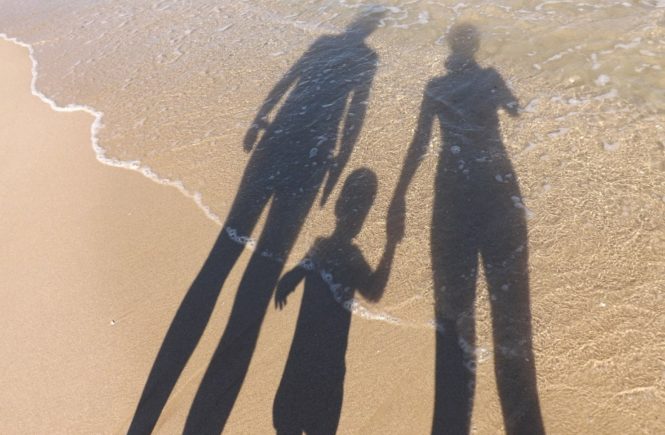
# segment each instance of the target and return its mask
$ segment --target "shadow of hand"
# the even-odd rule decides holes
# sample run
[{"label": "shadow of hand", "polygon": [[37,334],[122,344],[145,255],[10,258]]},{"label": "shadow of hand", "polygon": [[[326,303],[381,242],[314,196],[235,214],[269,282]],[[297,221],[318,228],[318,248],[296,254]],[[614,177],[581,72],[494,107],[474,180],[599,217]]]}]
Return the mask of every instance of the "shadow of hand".
[{"label": "shadow of hand", "polygon": [[288,295],[294,291],[298,284],[301,278],[298,267],[292,271],[288,273],[279,281],[275,295],[275,308],[281,310],[285,307],[287,303],[287,299]]},{"label": "shadow of hand", "polygon": [[287,297],[291,292],[284,284],[283,286],[281,282],[276,292],[275,297],[275,308],[282,310],[286,306],[287,302]]},{"label": "shadow of hand", "polygon": [[243,142],[243,148],[245,152],[250,152],[255,144],[257,140],[259,131],[261,127],[257,124],[252,124],[246,133]]},{"label": "shadow of hand", "polygon": [[246,133],[243,142],[243,149],[247,152],[251,151],[257,141],[259,132],[261,129],[265,130],[269,127],[269,123],[264,115],[256,118]]}]

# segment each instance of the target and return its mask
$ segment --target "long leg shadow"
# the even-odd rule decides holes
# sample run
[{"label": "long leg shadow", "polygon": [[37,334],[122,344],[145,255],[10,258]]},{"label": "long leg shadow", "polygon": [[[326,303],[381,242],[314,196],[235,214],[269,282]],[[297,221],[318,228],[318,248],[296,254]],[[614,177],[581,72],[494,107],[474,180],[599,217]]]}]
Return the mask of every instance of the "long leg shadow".
[{"label": "long leg shadow", "polygon": [[[273,421],[277,434],[336,434],[343,398],[343,388],[345,373],[345,357],[352,314],[345,305],[351,302],[357,291],[370,301],[377,301],[381,296],[388,278],[396,244],[389,242],[375,271],[371,270],[353,239],[360,231],[375,198],[377,182],[373,172],[363,168],[353,172],[347,179],[335,208],[337,223],[335,230],[329,237],[318,239],[300,264],[285,275],[279,283],[275,300],[278,307],[285,305],[289,294],[294,291],[299,282],[304,280],[304,292],[295,333],[282,379],[274,401]],[[333,277],[326,281],[323,276]]]},{"label": "long leg shadow", "polygon": [[518,116],[518,103],[496,70],[482,67],[473,59],[479,44],[478,32],[473,26],[463,24],[453,27],[448,36],[451,53],[446,61],[447,75],[431,79],[425,91],[417,130],[408,152],[390,211],[403,219],[405,191],[429,142],[434,121],[438,119],[441,129],[443,146],[435,179],[435,193],[431,232],[431,252],[435,290],[435,314],[439,329],[436,339],[435,404],[432,434],[469,434],[475,383],[474,308],[477,273],[480,261],[484,269],[489,291],[493,331],[495,370],[505,427],[508,434],[544,434],[538,397],[532,339],[529,293],[527,230],[524,207],[515,173],[501,139],[497,111],[502,108],[512,116]]},{"label": "long leg shadow", "polygon": [[[325,178],[322,199],[324,203],[334,187],[352,151],[363,123],[366,105],[378,58],[364,41],[377,27],[382,14],[372,11],[359,17],[342,34],[319,37],[270,92],[245,137],[245,149],[253,151],[225,224],[207,259],[183,300],[167,332],[147,380],[129,429],[128,434],[146,434],[151,433],[182,371],[202,336],[224,282],[243,249],[238,240],[251,234],[264,208],[271,202],[267,220],[240,283],[226,328],[201,383],[188,416],[184,432],[194,434],[222,432],[246,374],[266,310],[281,271],[306,217]],[[283,103],[270,122],[270,114],[283,98]]]}]

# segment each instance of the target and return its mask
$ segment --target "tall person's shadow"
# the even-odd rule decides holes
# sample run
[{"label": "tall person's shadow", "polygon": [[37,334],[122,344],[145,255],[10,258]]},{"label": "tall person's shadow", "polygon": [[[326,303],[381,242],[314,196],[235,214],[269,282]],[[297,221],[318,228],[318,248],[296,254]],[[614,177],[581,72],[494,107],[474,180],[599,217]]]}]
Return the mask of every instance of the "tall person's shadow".
[{"label": "tall person's shadow", "polygon": [[475,384],[475,332],[474,307],[479,258],[482,262],[489,290],[493,332],[495,372],[505,427],[508,434],[544,434],[538,396],[532,339],[528,271],[526,210],[523,204],[516,176],[502,142],[497,111],[502,109],[512,116],[518,116],[518,104],[496,69],[481,67],[474,58],[479,45],[478,31],[472,25],[462,24],[452,28],[448,35],[448,42],[452,52],[446,61],[447,74],[430,80],[425,91],[418,123],[389,212],[393,230],[401,237],[403,233],[406,190],[429,144],[434,120],[438,119],[442,134],[443,149],[440,154],[435,181],[435,193],[431,231],[431,253],[435,291],[435,315],[437,320],[435,394],[432,434],[469,434]]},{"label": "tall person's shadow", "polygon": [[[132,434],[146,434],[152,431],[173,388],[206,327],[223,284],[243,249],[241,242],[251,234],[264,208],[271,201],[266,222],[241,280],[225,330],[201,383],[188,416],[184,434],[221,433],[229,416],[247,372],[264,316],[285,261],[326,176],[322,199],[323,204],[335,185],[349,158],[362,126],[371,85],[377,66],[378,56],[364,41],[378,27],[382,12],[370,11],[357,18],[342,34],[319,37],[274,87],[265,100],[245,138],[244,145],[247,151],[253,150],[225,224],[207,259],[183,300],[170,326],[151,370],[128,432]],[[283,103],[271,122],[268,116],[283,98]]]}]

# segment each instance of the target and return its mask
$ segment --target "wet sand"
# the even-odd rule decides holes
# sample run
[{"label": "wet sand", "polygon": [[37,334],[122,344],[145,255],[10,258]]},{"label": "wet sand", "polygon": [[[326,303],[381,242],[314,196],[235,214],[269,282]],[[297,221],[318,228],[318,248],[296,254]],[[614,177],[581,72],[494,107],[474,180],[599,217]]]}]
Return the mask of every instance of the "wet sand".
[{"label": "wet sand", "polygon": [[[0,219],[0,274],[3,278],[0,350],[4,382],[0,399],[0,433],[123,433],[127,429],[152,364],[175,311],[205,259],[220,229],[175,188],[156,184],[137,173],[99,164],[90,146],[91,116],[86,113],[57,113],[30,93],[30,62],[26,49],[1,41],[0,100],[0,185],[3,209]],[[580,146],[569,161],[556,152],[527,151],[517,166],[526,196],[544,186],[537,171],[538,161],[562,159],[557,173],[550,174],[551,192],[526,203],[537,215],[530,223],[532,310],[538,391],[547,433],[658,433],[665,407],[663,264],[663,205],[653,196],[662,193],[663,155],[657,144],[662,132],[642,130],[653,136],[643,153],[654,157],[642,166],[631,166],[641,154],[622,148],[592,165],[580,167],[581,157],[603,153]],[[350,333],[340,433],[428,433],[431,426],[434,392],[434,331],[423,322],[398,325],[353,316]],[[297,291],[282,312],[269,308],[246,379],[226,427],[226,433],[271,433],[272,403],[281,378],[295,326],[301,292]],[[164,408],[156,433],[180,432],[197,389],[227,319],[239,277],[249,256],[246,251],[227,280],[205,333]],[[478,365],[473,420],[475,434],[502,433],[502,421],[492,361],[490,316],[484,285],[478,285]],[[396,262],[404,272],[393,275],[385,293],[414,291],[425,305],[431,295],[417,284],[428,280],[430,270],[408,270],[412,258],[428,254],[426,232],[409,224],[406,240],[399,247]],[[411,209],[419,199],[430,198],[432,163],[427,163],[407,200]],[[390,192],[398,174],[392,167],[381,167],[381,189]],[[631,203],[602,190],[609,180],[621,192],[635,193]],[[225,189],[223,203],[230,204],[235,190]],[[571,210],[578,210],[586,220],[578,224]],[[405,144],[394,144],[395,152],[403,153]],[[429,216],[428,205],[419,214]],[[408,302],[396,308],[408,311]]]},{"label": "wet sand", "polygon": [[136,396],[145,379],[145,373],[180,296],[205,255],[208,243],[218,230],[191,201],[172,188],[156,184],[137,173],[105,166],[96,161],[90,142],[91,116],[85,112],[57,113],[30,92],[30,60],[26,49],[4,41],[0,42],[1,74],[0,174],[2,199],[0,269],[3,282],[0,351],[3,383],[0,412],[0,433],[119,433],[135,406]]},{"label": "wet sand", "polygon": [[[57,113],[30,92],[30,62],[27,49],[3,40],[0,44],[1,73],[0,109],[3,119],[0,135],[2,201],[0,271],[3,278],[0,353],[4,381],[0,400],[0,432],[9,434],[42,433],[125,433],[163,336],[180,302],[220,230],[194,203],[172,187],[156,184],[136,172],[105,166],[96,161],[90,142],[91,115],[83,112]],[[416,329],[398,332],[391,325],[354,318],[347,359],[347,383],[340,431],[362,432],[391,428],[397,432],[424,431],[429,425],[431,406],[404,406],[432,397],[433,341],[431,331]],[[272,429],[272,404],[288,352],[302,292],[295,292],[284,311],[269,310],[250,370],[226,429],[231,433],[269,433]],[[227,282],[207,330],[163,412],[156,433],[179,433],[226,318],[239,277],[248,256],[245,252]],[[401,386],[412,385],[407,392]]]}]

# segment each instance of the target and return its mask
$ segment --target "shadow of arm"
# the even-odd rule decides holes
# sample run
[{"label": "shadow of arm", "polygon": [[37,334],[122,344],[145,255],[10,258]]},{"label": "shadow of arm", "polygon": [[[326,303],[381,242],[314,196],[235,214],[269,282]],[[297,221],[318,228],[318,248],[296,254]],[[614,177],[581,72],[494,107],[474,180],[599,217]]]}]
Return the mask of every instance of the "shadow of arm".
[{"label": "shadow of arm", "polygon": [[516,96],[512,92],[501,76],[498,72],[493,70],[493,72],[496,76],[495,80],[497,84],[496,85],[495,89],[497,92],[498,101],[501,108],[503,108],[511,117],[515,117],[519,116],[519,102]]},{"label": "shadow of arm", "polygon": [[430,85],[423,96],[419,118],[414,136],[404,161],[402,171],[391,202],[388,213],[388,237],[395,242],[399,241],[404,237],[405,205],[405,198],[408,187],[422,159],[425,155],[431,136],[433,120],[436,113],[435,109],[436,103],[430,91]]},{"label": "shadow of arm", "polygon": [[365,299],[371,302],[378,302],[383,295],[390,273],[396,249],[396,244],[394,241],[390,240],[375,271],[370,276],[365,286],[360,288],[359,291]]},{"label": "shadow of arm", "polygon": [[341,174],[349,159],[353,149],[358,139],[365,118],[370,91],[375,71],[375,67],[370,70],[363,73],[368,76],[353,92],[345,117],[339,151],[332,164],[324,187],[320,205],[325,205],[329,196],[339,179]]},{"label": "shadow of arm", "polygon": [[245,151],[250,151],[258,139],[258,134],[261,129],[267,129],[269,125],[268,120],[268,116],[277,104],[283,97],[291,87],[300,75],[305,63],[305,59],[309,56],[307,52],[289,70],[272,89],[266,98],[249,128],[246,134],[243,142]]},{"label": "shadow of arm", "polygon": [[281,310],[287,303],[287,299],[288,295],[295,291],[296,288],[306,275],[307,270],[300,265],[298,265],[282,277],[278,284],[275,296],[275,307]]}]

